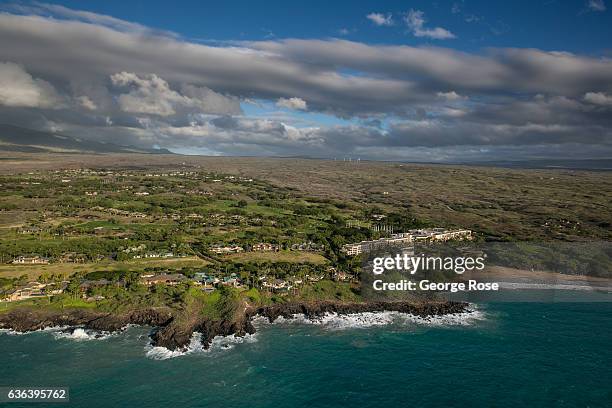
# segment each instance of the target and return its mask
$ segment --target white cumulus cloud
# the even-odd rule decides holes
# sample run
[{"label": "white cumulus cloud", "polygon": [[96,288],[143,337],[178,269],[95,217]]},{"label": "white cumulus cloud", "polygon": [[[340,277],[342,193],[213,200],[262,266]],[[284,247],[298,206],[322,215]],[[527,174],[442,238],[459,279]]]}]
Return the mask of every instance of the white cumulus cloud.
[{"label": "white cumulus cloud", "polygon": [[296,110],[306,110],[308,109],[306,101],[302,99],[297,97],[288,98],[284,98],[280,97],[276,103],[278,107]]},{"label": "white cumulus cloud", "polygon": [[129,86],[133,88],[127,93],[121,94],[118,98],[118,103],[123,111],[134,113],[151,114],[162,116],[167,116],[175,114],[175,105],[183,102],[184,97],[170,89],[169,85],[165,80],[154,74],[140,76],[134,73],[125,72],[122,72],[111,75],[111,80],[114,86]]},{"label": "white cumulus cloud", "polygon": [[439,92],[435,95],[439,98],[451,101],[456,100],[466,99],[466,97],[460,95],[454,91],[451,91],[447,92]]},{"label": "white cumulus cloud", "polygon": [[82,107],[88,110],[95,110],[97,109],[97,105],[87,96],[80,96],[76,98],[77,103]]},{"label": "white cumulus cloud", "polygon": [[366,16],[367,20],[368,19],[378,26],[392,26],[394,23],[392,17],[393,16],[389,13],[385,14],[379,13],[371,13]]},{"label": "white cumulus cloud", "polygon": [[584,95],[584,101],[597,105],[608,106],[612,106],[612,95],[607,94],[602,92],[589,92]]},{"label": "white cumulus cloud", "polygon": [[64,106],[63,102],[53,86],[47,82],[41,79],[34,78],[21,66],[11,62],[0,63],[0,105],[12,107],[45,108],[60,108]]},{"label": "white cumulus cloud", "polygon": [[178,110],[195,110],[202,113],[219,114],[241,114],[239,99],[222,95],[204,87],[198,87],[187,84],[182,86],[180,93],[170,88],[169,83],[157,75],[153,74],[140,75],[128,72],[122,72],[111,75],[112,84],[119,87],[130,87],[129,92],[119,95],[118,102],[121,109],[125,112],[147,114],[162,116],[168,116],[176,114]]},{"label": "white cumulus cloud", "polygon": [[411,30],[412,34],[417,37],[423,37],[440,40],[445,39],[452,39],[457,37],[453,33],[441,27],[429,28],[425,28],[426,20],[422,11],[411,9],[405,17],[405,21],[407,25]]}]

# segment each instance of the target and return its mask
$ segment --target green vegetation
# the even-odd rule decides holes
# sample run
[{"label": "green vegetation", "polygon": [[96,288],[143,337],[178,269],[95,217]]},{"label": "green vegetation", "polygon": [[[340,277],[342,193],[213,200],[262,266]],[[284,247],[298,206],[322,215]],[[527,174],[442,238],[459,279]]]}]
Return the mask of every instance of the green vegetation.
[{"label": "green vegetation", "polygon": [[[272,166],[236,158],[249,171],[238,174],[224,161],[211,161],[207,167],[195,164],[124,168],[99,166],[95,169],[13,172],[0,176],[0,294],[3,298],[24,287],[37,295],[23,300],[3,303],[1,310],[24,305],[53,308],[94,308],[104,311],[119,312],[141,307],[167,307],[175,311],[181,320],[203,315],[214,318],[234,313],[246,304],[258,305],[297,300],[358,301],[364,294],[357,289],[362,259],[347,256],[340,250],[344,244],[386,236],[391,229],[397,232],[420,227],[460,227],[473,229],[481,241],[504,243],[490,260],[506,266],[609,276],[610,246],[575,245],[575,241],[611,239],[610,180],[608,173],[521,171],[494,169],[371,163],[350,166],[334,162],[269,160]],[[568,248],[538,246],[535,241],[572,242]],[[146,282],[147,276],[177,276],[172,282]],[[43,284],[34,289],[33,279]]]},{"label": "green vegetation", "polygon": [[[315,200],[288,189],[243,177],[192,171],[73,170],[2,176],[0,182],[5,187],[0,193],[1,218],[0,231],[0,286],[3,298],[22,289],[24,299],[11,302],[4,309],[26,305],[55,309],[76,308],[95,308],[102,311],[121,312],[142,307],[168,307],[174,310],[178,319],[188,319],[202,314],[215,319],[234,313],[242,302],[254,305],[288,301],[293,298],[355,300],[358,296],[348,283],[332,282],[333,274],[337,269],[357,277],[359,270],[359,260],[345,257],[340,250],[343,244],[357,240],[377,238],[381,235],[370,227],[374,222],[363,208],[329,200]],[[170,283],[146,284],[146,276],[180,276]],[[239,247],[241,252],[224,254],[214,248]],[[347,225],[346,220],[360,220],[359,224]],[[396,216],[397,220],[414,218]]]},{"label": "green vegetation", "polygon": [[536,242],[521,242],[519,243],[497,243],[489,245],[487,253],[489,254],[491,262],[498,265],[520,269],[550,271],[573,275],[587,275],[599,277],[612,277],[611,261],[612,257],[612,245],[606,242],[579,242],[575,243],[559,242],[550,242],[546,243]]},{"label": "green vegetation", "polygon": [[300,299],[313,301],[328,300],[349,301],[353,302],[361,299],[357,292],[356,288],[347,283],[337,283],[326,280],[325,281],[317,282],[312,285],[308,286],[305,290],[300,293]]}]

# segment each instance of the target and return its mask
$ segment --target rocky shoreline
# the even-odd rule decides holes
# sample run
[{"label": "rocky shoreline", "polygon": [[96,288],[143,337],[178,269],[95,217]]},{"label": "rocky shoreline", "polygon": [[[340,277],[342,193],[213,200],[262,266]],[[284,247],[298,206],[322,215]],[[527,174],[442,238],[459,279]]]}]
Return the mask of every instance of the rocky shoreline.
[{"label": "rocky shoreline", "polygon": [[145,309],[117,314],[78,309],[59,311],[53,311],[33,309],[17,309],[0,315],[0,329],[10,329],[19,332],[29,332],[52,327],[84,328],[99,331],[114,332],[122,330],[128,325],[142,325],[154,327],[151,336],[153,346],[164,347],[170,350],[183,350],[189,345],[194,332],[202,333],[201,340],[204,348],[208,348],[216,336],[243,336],[256,333],[252,321],[255,316],[263,317],[273,322],[280,317],[289,319],[297,315],[302,315],[309,319],[316,319],[331,313],[342,315],[367,312],[378,312],[389,311],[407,313],[421,317],[454,314],[468,311],[468,304],[462,302],[436,301],[416,303],[408,302],[371,302],[347,303],[331,302],[290,303],[258,307],[247,307],[244,312],[232,320],[212,320],[201,317],[185,321],[174,316],[170,309]]},{"label": "rocky shoreline", "polygon": [[165,326],[171,322],[173,318],[171,311],[167,309],[146,309],[136,310],[126,313],[109,313],[80,309],[68,309],[61,311],[54,311],[31,308],[20,308],[0,315],[0,329],[8,329],[22,333],[42,330],[52,327],[84,328],[99,331],[114,332],[122,330],[129,325]]}]

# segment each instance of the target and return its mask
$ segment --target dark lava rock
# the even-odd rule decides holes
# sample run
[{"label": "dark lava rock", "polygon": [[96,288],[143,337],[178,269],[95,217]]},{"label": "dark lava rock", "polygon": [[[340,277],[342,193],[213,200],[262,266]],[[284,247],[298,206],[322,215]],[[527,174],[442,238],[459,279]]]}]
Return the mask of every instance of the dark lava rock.
[{"label": "dark lava rock", "polygon": [[61,311],[40,310],[29,308],[22,309],[16,309],[4,314],[0,314],[0,328],[11,329],[20,332],[26,332],[44,329],[48,327],[67,326],[73,327],[77,326],[100,331],[117,331],[130,324],[159,326],[166,324],[172,318],[169,310],[147,309],[124,313],[113,314],[80,309],[72,309]]},{"label": "dark lava rock", "polygon": [[202,343],[205,348],[209,347],[214,337],[231,335],[242,336],[255,333],[255,329],[251,322],[252,318],[257,315],[265,317],[271,322],[282,316],[289,319],[298,313],[310,318],[318,318],[328,313],[345,314],[368,312],[394,311],[412,314],[423,317],[459,313],[467,311],[468,303],[434,301],[417,303],[409,302],[372,302],[348,303],[328,301],[326,302],[308,302],[280,304],[247,309],[243,314],[231,320],[213,320],[198,316],[180,319],[174,318],[169,309],[145,309],[122,313],[105,313],[79,309],[56,311],[29,309],[16,309],[8,313],[0,314],[0,328],[11,329],[21,332],[33,331],[56,326],[82,327],[88,329],[110,332],[121,330],[129,324],[156,326],[151,335],[153,345],[167,348],[171,350],[179,350],[187,348],[191,341],[194,332],[202,333]]}]

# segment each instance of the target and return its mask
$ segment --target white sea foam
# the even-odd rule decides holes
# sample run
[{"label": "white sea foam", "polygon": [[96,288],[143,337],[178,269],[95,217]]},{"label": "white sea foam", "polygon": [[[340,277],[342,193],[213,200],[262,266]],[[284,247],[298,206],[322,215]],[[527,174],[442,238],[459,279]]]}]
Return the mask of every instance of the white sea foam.
[{"label": "white sea foam", "polygon": [[70,326],[49,326],[37,330],[22,332],[11,329],[0,329],[0,334],[17,335],[25,335],[34,333],[49,332],[54,332],[64,330],[68,328]]},{"label": "white sea foam", "polygon": [[76,329],[57,331],[52,334],[57,339],[68,339],[76,341],[103,340],[112,337],[113,333],[102,331],[98,331],[80,328],[74,328]]},{"label": "white sea foam", "polygon": [[252,343],[256,341],[256,334],[247,334],[243,337],[234,335],[234,334],[227,336],[218,336],[214,337],[208,349],[205,349],[202,343],[202,334],[198,332],[194,332],[190,341],[190,343],[184,350],[170,350],[164,347],[154,346],[150,344],[145,347],[147,357],[156,360],[163,360],[187,355],[197,353],[213,353],[234,348],[236,344],[248,343]]},{"label": "white sea foam", "polygon": [[221,350],[225,350],[234,348],[237,344],[248,343],[252,343],[257,341],[256,334],[247,334],[244,336],[237,336],[233,334],[228,336],[217,336],[213,339],[209,348],[207,351],[212,352]]},{"label": "white sea foam", "polygon": [[[419,316],[411,314],[392,311],[376,312],[368,312],[345,314],[328,313],[323,316],[314,318],[308,318],[301,314],[295,314],[292,318],[288,319],[280,317],[275,320],[274,324],[306,324],[317,325],[327,329],[332,329],[339,330],[353,328],[362,328],[391,325],[391,324],[408,325],[412,324],[416,325],[435,326],[468,326],[485,319],[485,316],[483,312],[473,307],[472,310],[466,312],[434,316]],[[254,320],[256,325],[260,326],[268,323],[267,319],[260,317]]]}]

